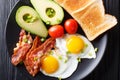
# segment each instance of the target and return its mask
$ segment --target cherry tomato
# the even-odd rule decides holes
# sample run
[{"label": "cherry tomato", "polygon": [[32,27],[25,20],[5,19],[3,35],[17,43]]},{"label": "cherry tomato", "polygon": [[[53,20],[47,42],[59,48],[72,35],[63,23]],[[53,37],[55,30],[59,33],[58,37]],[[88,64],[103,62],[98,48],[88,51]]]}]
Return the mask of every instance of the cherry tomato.
[{"label": "cherry tomato", "polygon": [[65,29],[69,34],[73,34],[77,32],[78,26],[77,21],[73,19],[69,19],[65,21],[64,25]]},{"label": "cherry tomato", "polygon": [[64,34],[64,30],[63,26],[59,25],[55,25],[51,27],[50,27],[49,31],[48,31],[50,36],[54,38],[62,37]]}]

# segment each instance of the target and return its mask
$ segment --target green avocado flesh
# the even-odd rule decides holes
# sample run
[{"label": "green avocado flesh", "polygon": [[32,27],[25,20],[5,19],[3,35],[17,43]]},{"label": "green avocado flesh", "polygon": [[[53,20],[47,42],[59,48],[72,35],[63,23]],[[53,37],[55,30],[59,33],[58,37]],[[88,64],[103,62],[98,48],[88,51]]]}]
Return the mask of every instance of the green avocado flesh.
[{"label": "green avocado flesh", "polygon": [[62,21],[64,17],[64,11],[63,10],[58,4],[51,0],[30,0],[32,4],[40,16],[43,21],[48,25],[53,25],[60,24]]},{"label": "green avocado flesh", "polygon": [[46,26],[44,24],[40,18],[38,14],[32,7],[26,6],[22,6],[17,10],[16,15],[16,21],[20,27],[31,33],[35,34],[41,37],[47,37],[48,33]]}]

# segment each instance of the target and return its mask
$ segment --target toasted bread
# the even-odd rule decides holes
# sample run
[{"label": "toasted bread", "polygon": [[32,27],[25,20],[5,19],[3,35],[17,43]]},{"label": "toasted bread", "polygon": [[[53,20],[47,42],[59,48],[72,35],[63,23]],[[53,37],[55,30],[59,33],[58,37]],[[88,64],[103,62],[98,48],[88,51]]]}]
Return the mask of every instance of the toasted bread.
[{"label": "toasted bread", "polygon": [[65,0],[53,0],[56,2],[61,5],[63,4]]},{"label": "toasted bread", "polygon": [[55,1],[63,7],[67,12],[72,13],[74,11],[80,10],[79,11],[84,9],[95,1],[96,0],[53,0]]},{"label": "toasted bread", "polygon": [[104,22],[97,26],[92,30],[91,29],[88,33],[87,30],[84,29],[84,31],[85,31],[87,36],[90,41],[94,40],[96,38],[101,34],[115,26],[117,24],[117,20],[114,16],[107,14],[105,14]]},{"label": "toasted bread", "polygon": [[[72,15],[78,22],[81,26],[82,28],[89,40],[91,40],[90,37],[95,35],[92,34],[95,33],[96,27],[104,22],[105,15],[104,11],[105,13],[104,9],[103,4],[101,0],[98,1],[94,2],[92,5],[87,8],[83,10],[72,14]],[[82,13],[82,17],[81,15]],[[89,36],[90,35],[92,36]]]},{"label": "toasted bread", "polygon": [[[85,23],[83,22],[84,20],[88,22],[87,25],[89,25],[90,26],[91,23],[96,24],[95,26],[98,24],[99,25],[104,20],[104,14],[105,14],[105,11],[103,6],[103,4],[101,0],[98,0],[96,1],[93,4],[84,9],[84,10],[81,11],[78,11],[77,12],[75,11],[75,12],[71,13],[72,17],[75,18],[79,23],[82,24],[82,22]],[[91,26],[94,26],[94,25],[91,25]],[[99,21],[98,20],[99,19]],[[90,23],[89,23],[90,22]]]},{"label": "toasted bread", "polygon": [[[117,24],[117,19],[113,16],[107,14],[106,16],[104,7],[103,2],[102,0],[62,0],[65,1],[60,3],[62,4],[60,4],[74,19],[78,22],[85,33],[88,39],[91,41],[93,40],[101,34],[111,28]],[[61,0],[55,0],[56,2],[59,1],[63,1]]]}]

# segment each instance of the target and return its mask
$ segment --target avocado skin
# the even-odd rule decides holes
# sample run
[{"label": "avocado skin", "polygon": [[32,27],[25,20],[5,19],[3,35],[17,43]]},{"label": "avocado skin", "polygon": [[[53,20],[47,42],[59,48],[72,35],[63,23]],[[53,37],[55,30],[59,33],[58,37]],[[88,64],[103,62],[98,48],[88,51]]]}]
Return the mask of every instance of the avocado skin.
[{"label": "avocado skin", "polygon": [[[22,6],[19,8],[18,9],[16,13],[16,18],[15,16],[17,24],[22,28],[31,33],[37,35],[41,37],[45,37],[46,38],[48,34],[47,28],[46,27],[40,18],[38,14],[32,7],[28,6]],[[37,19],[36,20],[32,22],[29,22],[29,23],[24,20],[23,17],[23,16],[27,14],[29,14],[33,17]]]},{"label": "avocado skin", "polygon": [[[52,0],[30,0],[30,2],[31,2],[33,6],[36,10],[40,16],[43,21],[48,25],[53,25],[60,24],[63,20],[64,16],[64,12],[62,8],[56,3]],[[56,12],[54,17],[50,18],[51,17],[47,16],[46,11],[47,8],[51,8],[54,9],[55,13]]]}]

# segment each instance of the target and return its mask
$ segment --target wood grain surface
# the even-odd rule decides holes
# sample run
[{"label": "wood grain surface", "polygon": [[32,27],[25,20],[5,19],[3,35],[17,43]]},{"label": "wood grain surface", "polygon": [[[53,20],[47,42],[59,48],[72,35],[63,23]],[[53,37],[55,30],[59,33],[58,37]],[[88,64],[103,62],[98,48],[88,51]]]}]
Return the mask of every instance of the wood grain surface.
[{"label": "wood grain surface", "polygon": [[[96,67],[94,71],[85,78],[82,80],[120,80],[120,54],[119,50],[120,48],[119,44],[120,40],[119,38],[120,28],[119,24],[117,25],[115,25],[117,26],[111,29],[112,30],[107,31],[108,37],[108,41],[106,50],[104,55],[101,61],[97,67]],[[25,74],[20,71],[10,63],[10,58],[7,51],[5,40],[5,27],[8,16],[10,12],[14,6],[15,4],[18,0],[0,0],[0,80],[30,80]],[[119,22],[120,13],[119,6],[119,0],[104,0],[105,10],[106,8],[106,13],[109,13],[116,16]],[[42,79],[37,79],[40,80]]]}]

